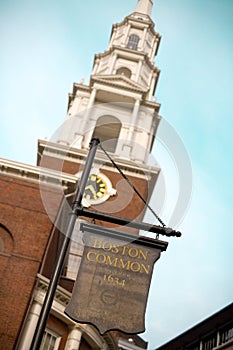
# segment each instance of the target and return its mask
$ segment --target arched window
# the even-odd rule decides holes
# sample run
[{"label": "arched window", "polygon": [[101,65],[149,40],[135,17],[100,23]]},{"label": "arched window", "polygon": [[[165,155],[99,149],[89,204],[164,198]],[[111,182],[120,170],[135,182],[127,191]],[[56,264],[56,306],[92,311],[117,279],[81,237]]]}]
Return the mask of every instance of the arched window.
[{"label": "arched window", "polygon": [[115,117],[108,115],[104,115],[106,116],[101,116],[97,121],[96,126],[94,130],[92,138],[94,137],[98,137],[106,150],[110,152],[115,152],[116,147],[121,128],[121,123],[119,119]]},{"label": "arched window", "polygon": [[123,67],[119,68],[116,72],[116,74],[122,75],[128,78],[130,78],[132,73],[131,74],[131,70],[125,67]]},{"label": "arched window", "polygon": [[11,254],[11,253],[13,250],[14,245],[14,241],[13,237],[11,233],[5,226],[0,223],[0,254],[2,253]]},{"label": "arched window", "polygon": [[130,35],[128,42],[127,47],[128,48],[135,50],[137,50],[138,44],[140,39],[139,36],[138,36],[134,34]]}]

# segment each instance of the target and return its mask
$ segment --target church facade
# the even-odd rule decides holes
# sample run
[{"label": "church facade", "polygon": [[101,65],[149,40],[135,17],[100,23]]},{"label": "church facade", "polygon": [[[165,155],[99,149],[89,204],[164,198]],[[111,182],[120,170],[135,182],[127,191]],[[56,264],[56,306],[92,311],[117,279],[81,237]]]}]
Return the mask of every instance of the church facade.
[{"label": "church facade", "polygon": [[[96,136],[100,139],[102,147],[112,158],[148,203],[160,171],[159,167],[148,165],[148,160],[155,138],[160,119],[159,114],[160,105],[156,101],[154,94],[159,76],[159,70],[153,63],[159,47],[160,35],[154,30],[154,23],[151,19],[153,0],[138,0],[134,11],[119,23],[113,25],[109,45],[106,51],[95,55],[93,67],[88,86],[82,82],[73,84],[73,91],[69,94],[68,109],[65,122],[50,141],[38,140],[38,150],[37,165],[33,166],[2,159],[0,163],[0,180],[1,192],[0,215],[0,276],[1,280],[0,309],[1,318],[0,345],[6,349],[30,349],[33,336],[56,258],[58,249],[62,243],[64,232],[62,220],[57,218],[61,201],[65,198],[68,206],[80,178],[91,140]],[[136,335],[128,336],[117,331],[108,332],[101,336],[95,328],[86,324],[79,324],[65,315],[64,311],[69,301],[83,251],[82,238],[79,233],[79,222],[77,222],[59,284],[55,296],[40,349],[136,349],[146,349],[148,344]],[[132,220],[142,220],[145,213],[145,205],[126,183],[112,163],[101,149],[96,154],[94,165],[84,193],[83,206],[106,213],[112,214]],[[124,227],[130,232],[135,232],[133,228]],[[104,223],[105,226],[116,227],[116,225]],[[96,224],[103,225],[100,221],[96,220]]]}]

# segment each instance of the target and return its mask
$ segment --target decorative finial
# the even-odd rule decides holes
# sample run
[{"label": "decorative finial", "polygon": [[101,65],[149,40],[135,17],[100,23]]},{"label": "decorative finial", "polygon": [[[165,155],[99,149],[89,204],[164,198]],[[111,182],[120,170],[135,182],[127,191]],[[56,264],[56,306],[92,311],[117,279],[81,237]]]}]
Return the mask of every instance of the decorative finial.
[{"label": "decorative finial", "polygon": [[134,13],[135,12],[141,13],[147,15],[151,17],[152,13],[153,0],[138,0],[138,2],[135,8],[135,9]]}]

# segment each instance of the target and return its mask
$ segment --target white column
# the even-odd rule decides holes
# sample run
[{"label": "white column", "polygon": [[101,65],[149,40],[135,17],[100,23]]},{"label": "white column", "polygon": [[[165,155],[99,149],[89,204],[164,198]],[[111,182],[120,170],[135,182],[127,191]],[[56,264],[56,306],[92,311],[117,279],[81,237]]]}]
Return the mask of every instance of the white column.
[{"label": "white column", "polygon": [[112,61],[111,67],[109,73],[109,74],[113,74],[114,72],[114,67],[116,62],[117,56],[116,52],[113,56]]},{"label": "white column", "polygon": [[108,49],[111,47],[115,38],[116,32],[116,28],[114,28],[113,31],[110,41],[108,47]]},{"label": "white column", "polygon": [[137,121],[140,105],[140,99],[137,99],[135,102],[132,115],[130,122],[129,130],[127,138],[127,142],[124,144],[123,145],[122,149],[124,153],[124,157],[129,158],[131,158],[132,150],[132,143],[134,135],[134,130],[137,123]]},{"label": "white column", "polygon": [[72,118],[70,117],[69,119],[67,118],[61,127],[60,133],[58,139],[57,138],[56,142],[61,144],[64,145],[69,145],[72,138],[71,136],[72,128]]},{"label": "white column", "polygon": [[140,99],[137,99],[135,102],[133,111],[131,120],[130,129],[130,135],[129,140],[132,141],[133,139],[133,135],[135,128],[135,127],[137,124],[138,115],[140,106]]},{"label": "white column", "polygon": [[150,79],[150,82],[149,86],[150,84],[150,89],[148,97],[149,100],[152,98],[154,90],[155,85],[155,81],[157,77],[157,73],[153,73],[152,71]]},{"label": "white column", "polygon": [[72,146],[80,148],[82,147],[82,144],[84,136],[87,130],[86,130],[87,128],[89,115],[91,111],[92,106],[93,107],[96,96],[97,90],[98,89],[94,88],[93,89],[91,93],[86,111],[84,114],[83,119],[83,123],[78,132],[76,130],[75,136],[75,140]]},{"label": "white column", "polygon": [[220,333],[221,332],[217,331],[217,335],[216,346],[219,346],[220,344]]},{"label": "white column", "polygon": [[132,25],[128,24],[125,35],[124,42],[123,41],[124,45],[125,47],[127,45],[129,33],[131,26]]},{"label": "white column", "polygon": [[74,99],[73,103],[68,112],[69,117],[71,115],[77,114],[79,110],[79,108],[82,98],[81,96],[76,95]]},{"label": "white column", "polygon": [[99,67],[100,59],[98,59],[100,58],[96,59],[95,65],[92,72],[92,75],[95,75],[96,74]]},{"label": "white column", "polygon": [[[93,106],[95,99],[97,91],[96,87],[95,89],[94,87],[93,89],[90,96],[87,108],[87,114],[89,114],[89,111],[92,106]],[[85,120],[87,120],[86,115],[85,116]]]},{"label": "white column", "polygon": [[71,328],[70,332],[69,332],[65,348],[65,350],[78,350],[81,342],[82,332],[80,329],[75,326],[72,328]]},{"label": "white column", "polygon": [[151,61],[153,62],[156,50],[157,50],[157,48],[159,40],[158,38],[154,38],[154,39],[151,55]]},{"label": "white column", "polygon": [[18,344],[17,350],[30,350],[30,347],[35,330],[42,306],[37,302],[35,301],[33,301],[26,323],[23,329],[22,335],[20,339],[19,346]]},{"label": "white column", "polygon": [[70,145],[73,141],[74,137],[74,132],[76,124],[77,124],[81,125],[82,121],[82,115],[79,116],[78,110],[81,103],[82,98],[80,96],[76,96],[73,102],[73,104],[69,110],[65,121],[61,127],[61,130],[59,136],[57,140],[58,143],[66,145]]},{"label": "white column", "polygon": [[139,60],[138,67],[137,68],[136,81],[138,82],[140,74],[141,74],[142,64],[142,60]]},{"label": "white column", "polygon": [[147,33],[147,29],[145,26],[143,33],[143,35],[141,39],[140,50],[143,50],[145,41],[146,33]]}]

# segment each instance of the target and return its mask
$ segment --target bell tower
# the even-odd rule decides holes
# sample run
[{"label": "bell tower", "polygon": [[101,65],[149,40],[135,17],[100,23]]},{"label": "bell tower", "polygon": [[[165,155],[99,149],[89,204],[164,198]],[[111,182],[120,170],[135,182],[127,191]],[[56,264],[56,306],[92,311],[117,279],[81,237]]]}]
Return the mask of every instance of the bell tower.
[{"label": "bell tower", "polygon": [[[160,168],[147,165],[148,157],[152,148],[160,118],[158,114],[160,106],[156,101],[154,94],[160,71],[154,64],[154,58],[157,53],[160,41],[160,35],[154,30],[154,23],[151,18],[153,0],[138,0],[134,12],[127,16],[119,23],[113,25],[108,46],[106,52],[95,54],[93,66],[88,86],[83,81],[73,84],[73,91],[69,94],[68,109],[66,119],[53,141],[49,142],[39,141],[39,165],[42,158],[42,166],[56,168],[59,150],[66,153],[61,171],[73,174],[78,174],[80,161],[85,159],[91,139],[95,136],[99,138],[103,147],[117,163],[127,174],[148,202],[159,173]],[[126,198],[123,194],[126,189],[119,185],[121,181],[119,175],[110,163],[106,161],[103,166],[94,171],[96,176],[99,172],[108,178],[102,179],[108,188],[108,196],[99,194],[98,202],[93,197],[97,195],[89,192],[86,196],[92,205],[98,205],[97,209],[106,210],[103,201],[99,199],[103,197],[109,203],[113,213],[126,217],[142,219],[145,208],[143,203],[139,203],[132,193]],[[41,156],[45,149],[50,158]],[[99,151],[97,155],[97,163],[102,157]],[[125,200],[127,205],[122,204]]]},{"label": "bell tower", "polygon": [[89,85],[74,83],[73,90],[69,97],[67,120],[72,119],[74,121],[66,123],[57,142],[66,145],[72,145],[79,149],[87,149],[96,126],[95,134],[99,134],[103,141],[112,140],[112,146],[108,145],[116,156],[133,160],[146,164],[148,152],[151,148],[159,121],[159,104],[155,102],[154,94],[160,71],[154,65],[154,58],[157,53],[160,40],[160,35],[154,31],[154,24],[151,18],[152,6],[152,0],[139,0],[133,13],[128,16],[121,22],[113,25],[109,44],[106,51],[95,55],[92,73],[91,73]]}]

